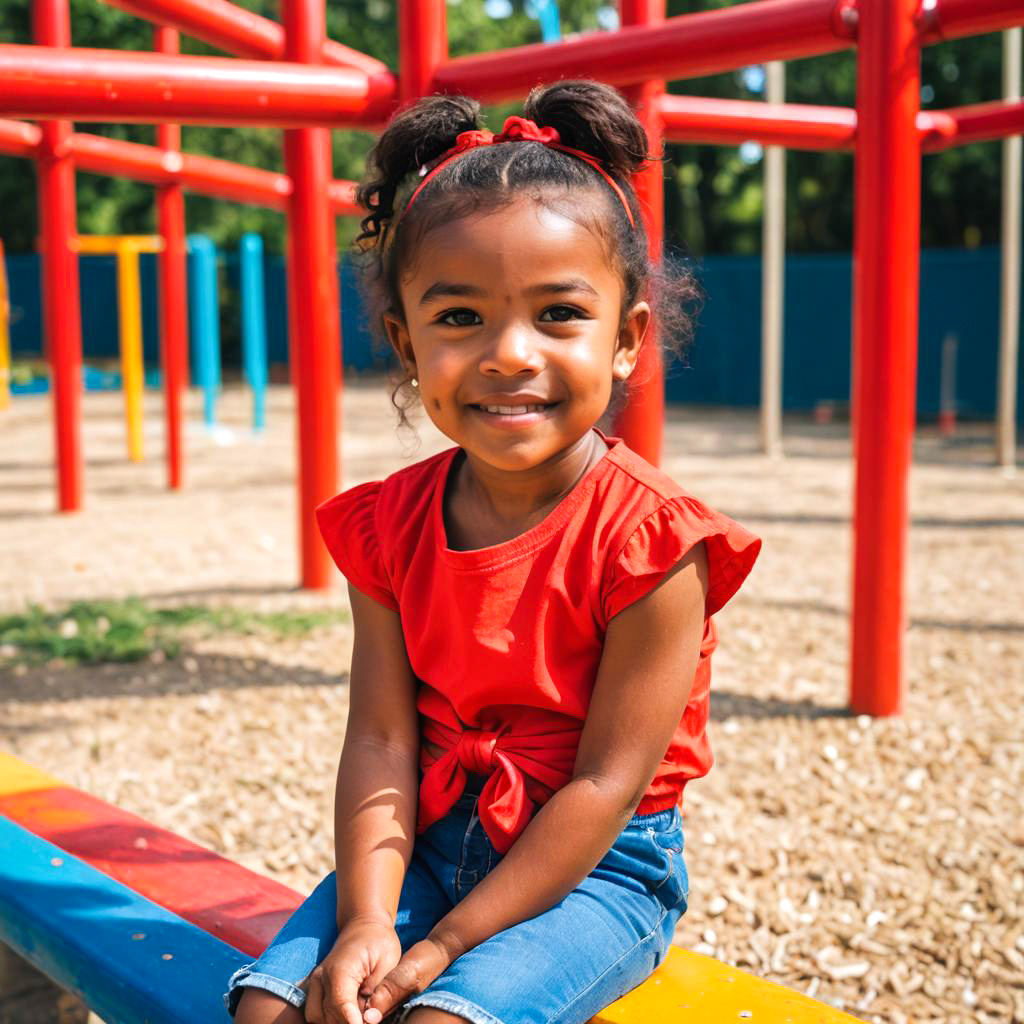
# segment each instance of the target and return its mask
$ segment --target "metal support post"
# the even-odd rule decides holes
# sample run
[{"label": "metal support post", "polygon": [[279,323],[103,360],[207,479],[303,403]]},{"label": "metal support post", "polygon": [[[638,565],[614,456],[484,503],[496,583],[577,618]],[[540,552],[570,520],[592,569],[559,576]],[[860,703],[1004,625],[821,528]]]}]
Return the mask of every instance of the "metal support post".
[{"label": "metal support post", "polygon": [[216,426],[216,402],[220,386],[220,340],[217,265],[216,250],[211,240],[204,235],[190,235],[187,240],[188,292],[189,296],[188,311],[196,381],[203,394],[204,422],[208,430]]},{"label": "metal support post", "polygon": [[905,571],[908,518],[908,474],[913,433],[918,314],[920,206],[920,145],[916,126],[920,85],[920,47],[915,20],[918,0],[861,0],[859,7],[858,120],[855,177],[856,206],[853,284],[853,421],[855,476],[850,704],[854,711],[877,715],[899,714],[902,709],[904,677]]},{"label": "metal support post", "polygon": [[[164,247],[158,259],[161,340],[160,351],[164,385],[167,483],[169,489],[177,490],[183,487],[183,406],[188,374],[186,256],[184,195],[181,183],[159,185],[156,194],[159,233],[163,237]],[[160,124],[157,128],[157,144],[164,154],[164,162],[173,161],[180,152],[180,125]],[[154,30],[154,48],[164,54],[176,54],[179,48],[178,31],[171,28],[157,26]]]},{"label": "metal support post", "polygon": [[400,0],[398,12],[399,22],[399,99],[404,106],[431,91],[431,84],[438,69],[448,58],[445,0]]},{"label": "metal support post", "polygon": [[139,271],[139,250],[129,240],[121,240],[115,249],[118,290],[120,359],[128,457],[132,461],[143,461],[144,377],[142,324],[141,315],[141,291]]},{"label": "metal support post", "polygon": [[[1022,141],[1021,135],[1011,135],[1003,140],[1002,165],[1001,294],[997,413],[997,463],[1004,468],[1014,467],[1016,462],[1016,420],[1018,351],[1020,331],[1021,233]],[[1005,100],[1012,101],[1021,99],[1022,77],[1022,29],[1016,28],[1003,34],[1003,87]]]},{"label": "metal support post", "polygon": [[[771,457],[782,456],[782,391],[786,190],[785,167],[785,149],[780,146],[767,146],[764,151],[763,170],[762,289],[762,352],[760,425],[762,450]],[[785,96],[785,64],[779,60],[766,63],[766,100],[771,104],[783,104]]]},{"label": "metal support post", "polygon": [[4,245],[0,239],[0,410],[8,409],[10,402],[11,366],[10,342],[9,331],[10,308]]},{"label": "metal support post", "polygon": [[[298,420],[299,536],[301,583],[306,588],[326,589],[330,580],[330,559],[317,531],[313,510],[338,490],[338,447],[341,364],[340,310],[335,250],[334,216],[328,197],[331,168],[330,133],[325,128],[302,128],[285,131],[285,168],[293,184],[288,213],[288,282],[290,353]],[[282,11],[285,34],[285,59],[303,64],[321,65],[325,35],[325,8],[322,0],[283,0]]]},{"label": "metal support post", "polygon": [[246,233],[239,241],[239,288],[241,300],[242,351],[245,376],[252,393],[252,424],[254,431],[262,431],[265,425],[266,388],[267,380],[266,331],[263,254],[264,250],[262,238],[256,233]]},{"label": "metal support post", "polygon": [[[614,430],[635,451],[654,465],[659,464],[661,458],[664,412],[664,379],[657,323],[652,323],[634,371],[628,403],[617,418]],[[654,160],[634,177],[634,185],[643,212],[651,262],[659,266],[663,258],[664,218],[664,166],[660,158]],[[664,147],[663,126],[659,107],[664,88],[664,81],[652,80],[623,91],[636,107],[649,139],[649,151],[658,158],[662,156]],[[623,26],[639,25],[654,26],[665,21],[665,0],[622,0],[620,7]]]},{"label": "metal support post", "polygon": [[[42,243],[41,279],[45,330],[45,350],[50,366],[54,416],[58,509],[64,513],[81,509],[83,496],[83,461],[81,432],[82,354],[78,261],[73,245],[76,233],[75,170],[67,144],[73,126],[67,121],[41,122],[41,138],[37,162],[40,232]],[[35,42],[43,47],[71,47],[70,17],[67,0],[35,0],[33,7],[33,29]]]}]

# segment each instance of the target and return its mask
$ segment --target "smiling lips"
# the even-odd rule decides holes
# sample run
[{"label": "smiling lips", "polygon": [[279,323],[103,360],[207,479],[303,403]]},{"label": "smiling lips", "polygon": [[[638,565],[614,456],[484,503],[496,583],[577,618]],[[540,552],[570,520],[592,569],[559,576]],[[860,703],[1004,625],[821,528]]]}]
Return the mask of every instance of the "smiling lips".
[{"label": "smiling lips", "polygon": [[479,408],[489,413],[495,414],[515,416],[538,412],[542,412],[549,407],[544,404],[531,404],[527,405],[480,405]]}]

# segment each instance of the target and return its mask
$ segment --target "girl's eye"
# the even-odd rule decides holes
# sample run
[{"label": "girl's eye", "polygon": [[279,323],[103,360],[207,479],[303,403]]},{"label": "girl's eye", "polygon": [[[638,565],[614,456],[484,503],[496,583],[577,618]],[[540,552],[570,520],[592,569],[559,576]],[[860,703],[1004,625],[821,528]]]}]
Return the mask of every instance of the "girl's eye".
[{"label": "girl's eye", "polygon": [[475,326],[481,322],[480,318],[477,313],[469,309],[461,308],[463,309],[454,309],[446,311],[438,317],[437,322],[450,326],[459,327],[464,327]]},{"label": "girl's eye", "polygon": [[580,310],[574,307],[563,305],[557,305],[544,310],[539,319],[542,321],[563,323],[575,319],[582,318],[583,314]]}]

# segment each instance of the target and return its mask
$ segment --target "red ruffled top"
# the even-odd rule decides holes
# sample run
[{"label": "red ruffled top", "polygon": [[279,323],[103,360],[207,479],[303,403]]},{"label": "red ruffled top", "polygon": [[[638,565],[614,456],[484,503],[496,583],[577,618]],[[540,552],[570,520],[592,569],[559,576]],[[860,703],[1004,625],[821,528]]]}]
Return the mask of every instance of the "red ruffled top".
[{"label": "red ruffled top", "polygon": [[400,615],[410,664],[421,683],[417,699],[424,739],[444,752],[435,758],[422,746],[418,832],[450,811],[471,773],[488,777],[480,798],[480,821],[497,850],[506,852],[539,806],[570,779],[609,620],[653,589],[696,543],[705,541],[710,575],[704,636],[690,699],[663,760],[636,812],[643,814],[675,806],[687,781],[707,774],[712,761],[706,730],[709,712],[710,658],[718,639],[711,616],[728,601],[751,570],[762,542],[739,524],[708,507],[615,438],[602,435],[610,449],[541,523],[510,541],[478,550],[452,550],[447,544],[441,506],[456,447],[397,472],[386,479],[356,486],[323,503],[316,511],[320,530],[334,561],[353,586]]}]

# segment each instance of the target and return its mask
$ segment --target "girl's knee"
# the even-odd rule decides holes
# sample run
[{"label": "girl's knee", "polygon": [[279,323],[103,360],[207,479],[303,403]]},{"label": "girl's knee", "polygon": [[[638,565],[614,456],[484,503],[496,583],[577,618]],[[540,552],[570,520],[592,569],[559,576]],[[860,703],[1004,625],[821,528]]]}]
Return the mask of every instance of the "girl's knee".
[{"label": "girl's knee", "polygon": [[235,1024],[305,1024],[304,1012],[269,992],[258,988],[246,987],[243,991],[234,1018]]},{"label": "girl's knee", "polygon": [[405,1024],[467,1024],[466,1018],[432,1007],[418,1007],[413,1009],[406,1019]]}]

